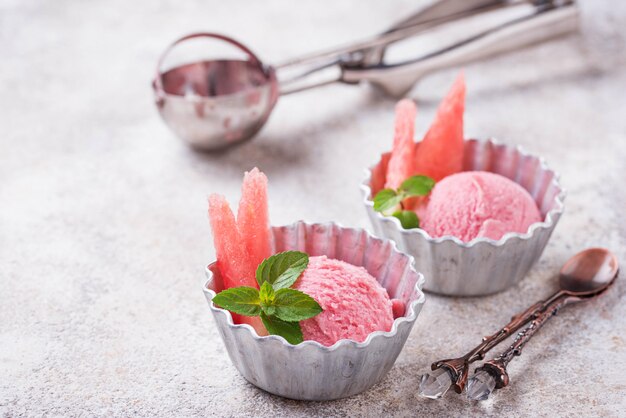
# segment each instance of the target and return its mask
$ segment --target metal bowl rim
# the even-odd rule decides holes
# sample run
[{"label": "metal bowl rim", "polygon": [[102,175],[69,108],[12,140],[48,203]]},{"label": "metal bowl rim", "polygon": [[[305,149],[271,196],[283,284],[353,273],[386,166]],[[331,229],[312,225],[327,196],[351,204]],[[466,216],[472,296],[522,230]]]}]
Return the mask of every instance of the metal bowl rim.
[{"label": "metal bowl rim", "polygon": [[219,314],[226,317],[228,327],[232,330],[244,330],[249,332],[254,340],[260,343],[274,340],[292,350],[304,350],[310,347],[323,352],[332,352],[347,347],[358,349],[365,349],[374,339],[391,339],[398,333],[398,329],[402,324],[415,322],[421,310],[416,307],[424,304],[426,298],[423,289],[425,279],[423,274],[415,270],[414,257],[400,251],[393,240],[376,237],[363,228],[345,227],[337,222],[320,222],[310,223],[303,221],[298,221],[291,224],[271,227],[275,228],[294,227],[301,224],[308,226],[319,226],[330,227],[335,226],[341,229],[347,229],[366,234],[368,239],[383,242],[389,242],[393,252],[409,259],[408,270],[418,275],[414,290],[420,295],[405,308],[405,315],[399,317],[394,320],[390,331],[377,331],[370,333],[362,343],[348,339],[341,339],[331,346],[326,346],[316,341],[307,340],[294,346],[281,336],[273,335],[259,336],[249,324],[235,324],[229,311],[216,306],[212,300],[216,293],[207,286],[213,281],[214,276],[210,268],[215,265],[217,261],[210,262],[205,268],[207,278],[203,285],[203,291],[210,296],[210,308],[214,315]]},{"label": "metal bowl rim", "polygon": [[385,216],[380,213],[373,210],[374,202],[370,197],[372,193],[370,183],[372,175],[372,169],[378,165],[382,159],[382,156],[390,152],[384,153],[376,164],[365,170],[366,175],[360,186],[363,196],[363,202],[366,208],[370,208],[375,215],[378,222],[385,224],[390,224],[400,233],[406,237],[415,236],[436,244],[447,242],[452,242],[461,247],[468,248],[483,244],[495,247],[502,247],[510,240],[515,238],[523,240],[529,240],[539,230],[547,230],[551,229],[564,210],[564,200],[566,196],[566,190],[559,184],[559,174],[554,170],[550,169],[545,161],[542,157],[526,152],[522,146],[511,146],[493,138],[482,140],[471,138],[464,141],[484,142],[493,144],[495,146],[514,148],[521,156],[536,158],[539,162],[539,167],[545,171],[553,173],[553,177],[551,182],[560,192],[554,197],[555,207],[546,214],[545,220],[531,224],[527,232],[523,233],[509,232],[497,241],[490,238],[480,237],[475,238],[467,242],[463,241],[457,237],[449,235],[435,238],[430,236],[426,231],[420,228],[408,229],[404,229],[397,218],[390,216]]}]

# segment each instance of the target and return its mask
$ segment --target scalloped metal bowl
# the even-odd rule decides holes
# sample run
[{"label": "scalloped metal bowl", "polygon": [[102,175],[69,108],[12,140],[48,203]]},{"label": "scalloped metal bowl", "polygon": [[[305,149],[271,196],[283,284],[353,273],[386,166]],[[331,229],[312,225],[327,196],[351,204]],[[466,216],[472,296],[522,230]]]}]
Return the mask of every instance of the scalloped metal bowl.
[{"label": "scalloped metal bowl", "polygon": [[525,234],[509,233],[497,241],[486,238],[477,238],[469,242],[463,242],[458,238],[450,236],[434,238],[421,229],[404,230],[396,218],[384,216],[373,210],[372,191],[383,189],[390,153],[383,154],[379,162],[370,169],[361,187],[365,207],[376,234],[395,241],[400,249],[415,258],[416,266],[428,279],[423,289],[436,293],[453,296],[480,296],[495,293],[506,289],[524,277],[541,255],[564,210],[565,191],[558,183],[558,176],[553,170],[549,169],[541,158],[526,153],[519,147],[509,146],[490,139],[484,141],[470,139],[465,142],[464,171],[488,171],[500,174],[522,185],[533,197],[543,217],[543,221],[533,224]]},{"label": "scalloped metal bowl", "polygon": [[288,398],[302,400],[329,400],[350,396],[365,391],[382,379],[391,368],[402,349],[426,298],[422,290],[424,277],[414,269],[412,257],[398,251],[393,241],[372,237],[366,230],[346,228],[334,223],[312,224],[298,222],[291,225],[272,228],[275,252],[290,250],[304,251],[312,256],[323,255],[363,267],[385,287],[391,297],[402,300],[406,307],[405,315],[396,319],[390,332],[378,331],[370,334],[364,342],[359,343],[352,340],[341,340],[329,348],[315,341],[305,341],[297,345],[289,344],[284,338],[277,336],[259,336],[248,324],[234,324],[230,312],[215,306],[211,301],[217,291],[221,290],[221,278],[216,263],[209,264],[206,271],[207,277],[203,289],[218,329],[232,362],[246,380],[265,391]]}]

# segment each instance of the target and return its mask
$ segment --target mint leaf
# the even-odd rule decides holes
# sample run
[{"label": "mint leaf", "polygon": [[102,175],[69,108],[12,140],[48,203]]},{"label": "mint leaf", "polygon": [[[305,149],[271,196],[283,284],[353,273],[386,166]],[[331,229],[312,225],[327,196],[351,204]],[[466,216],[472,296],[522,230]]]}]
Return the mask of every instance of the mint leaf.
[{"label": "mint leaf", "polygon": [[404,229],[419,228],[419,219],[415,212],[407,210],[397,211],[391,215],[399,219],[401,224]]},{"label": "mint leaf", "polygon": [[404,198],[402,195],[398,195],[398,193],[391,189],[384,189],[379,191],[374,198],[374,210],[380,212],[384,212],[391,209],[395,208]]},{"label": "mint leaf", "polygon": [[306,253],[295,251],[288,251],[273,255],[262,262],[258,267],[256,271],[256,278],[260,287],[265,282],[269,282],[275,290],[289,287],[293,284],[308,265],[309,258]]},{"label": "mint leaf", "polygon": [[432,178],[422,175],[417,175],[408,178],[403,182],[399,188],[399,193],[405,193],[407,197],[416,196],[424,196],[428,195],[434,186],[435,182]]},{"label": "mint leaf", "polygon": [[272,285],[268,282],[264,282],[261,286],[259,294],[260,301],[260,305],[262,309],[265,314],[270,315],[274,315],[275,311],[274,301],[275,297],[275,293]]},{"label": "mint leaf", "polygon": [[212,301],[217,305],[223,308],[238,314],[248,316],[258,316],[261,312],[259,292],[256,288],[244,286],[226,289],[222,291],[215,296]]},{"label": "mint leaf", "polygon": [[275,294],[274,290],[272,286],[269,282],[265,282],[261,285],[260,289],[259,296],[261,303],[270,304],[274,301]]},{"label": "mint leaf", "polygon": [[291,344],[295,345],[301,343],[303,339],[302,331],[298,322],[289,322],[283,321],[275,317],[269,317],[264,313],[260,314],[263,323],[269,334],[282,336]]},{"label": "mint leaf", "polygon": [[429,194],[435,185],[435,181],[430,177],[422,175],[417,175],[410,177],[403,181],[398,190],[388,189],[384,189],[377,193],[373,200],[374,202],[374,210],[382,213],[387,216],[393,216],[400,220],[401,225],[404,229],[419,228],[419,220],[416,214],[411,211],[403,210],[402,201],[410,197],[421,196],[425,196]]},{"label": "mint leaf", "polygon": [[314,299],[302,292],[289,288],[298,278],[307,267],[309,262],[309,257],[306,253],[295,251],[288,251],[270,256],[260,264],[256,271],[256,279],[261,289],[243,286],[227,289],[219,293],[213,298],[213,302],[217,305],[238,314],[249,316],[260,316],[265,327],[270,334],[283,336],[290,344],[299,344],[304,338],[298,321],[310,318],[320,313],[322,309]]},{"label": "mint leaf", "polygon": [[321,306],[310,296],[298,290],[285,288],[276,291],[274,300],[275,316],[284,321],[293,322],[304,320],[315,316],[322,312]]}]

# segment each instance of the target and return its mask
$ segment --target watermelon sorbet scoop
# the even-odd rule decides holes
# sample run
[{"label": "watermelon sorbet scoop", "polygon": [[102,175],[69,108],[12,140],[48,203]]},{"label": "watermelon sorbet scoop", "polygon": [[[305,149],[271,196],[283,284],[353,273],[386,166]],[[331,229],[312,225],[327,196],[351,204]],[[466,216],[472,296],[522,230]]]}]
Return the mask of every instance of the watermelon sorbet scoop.
[{"label": "watermelon sorbet scoop", "polygon": [[369,334],[375,331],[390,331],[394,320],[393,311],[395,307],[384,288],[362,267],[358,267],[342,261],[328,258],[324,256],[310,257],[308,266],[295,284],[295,288],[311,296],[319,303],[323,310],[321,314],[300,323],[304,339],[317,341],[326,346],[330,346],[342,339],[350,339],[359,342],[363,342]]},{"label": "watermelon sorbet scoop", "polygon": [[454,236],[465,242],[481,237],[499,240],[508,232],[526,233],[531,224],[541,221],[541,216],[536,204],[531,196],[522,186],[503,176],[494,173],[481,171],[468,171],[459,173],[446,177],[435,185],[431,193],[426,211],[421,222],[421,227],[433,237]]}]

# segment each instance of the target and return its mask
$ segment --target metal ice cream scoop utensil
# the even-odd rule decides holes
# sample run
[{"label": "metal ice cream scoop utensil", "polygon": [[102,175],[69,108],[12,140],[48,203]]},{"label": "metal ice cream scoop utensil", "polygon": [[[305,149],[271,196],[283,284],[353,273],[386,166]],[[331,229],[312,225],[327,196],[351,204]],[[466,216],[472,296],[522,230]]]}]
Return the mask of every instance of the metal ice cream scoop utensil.
[{"label": "metal ice cream scoop utensil", "polygon": [[[280,96],[336,82],[351,84],[368,82],[393,96],[404,95],[422,76],[437,70],[461,65],[499,53],[510,51],[574,31],[577,27],[578,8],[574,0],[440,0],[393,26],[389,30],[368,39],[328,51],[300,57],[275,66],[265,65],[249,48],[229,37],[212,33],[199,33],[186,36],[178,40],[165,50],[159,61],[153,87],[157,106],[163,119],[175,133],[195,148],[210,150],[223,148],[250,138],[261,129]],[[248,59],[202,60],[163,70],[164,61],[175,46],[195,38],[216,39],[228,43],[244,53]],[[390,62],[388,50],[403,41],[417,36],[431,34],[435,29],[454,22],[455,40],[441,48],[395,62]],[[468,32],[467,19],[488,15],[506,17]]]},{"label": "metal ice cream scoop utensil", "polygon": [[482,360],[487,352],[526,325],[530,323],[526,329],[518,334],[512,345],[499,356],[480,367],[468,383],[467,394],[471,400],[485,400],[492,391],[508,385],[509,378],[505,368],[513,357],[520,355],[523,347],[548,319],[555,315],[561,308],[572,303],[590,299],[604,292],[616,279],[619,269],[616,257],[608,250],[601,248],[591,248],[577,254],[565,263],[559,273],[559,290],[545,300],[537,302],[524,311],[513,317],[509,323],[495,334],[484,338],[479,345],[462,357],[437,361],[431,365],[432,372],[422,376],[419,391],[420,396],[438,400],[452,387],[457,393],[461,393],[466,385],[470,364],[478,360]]}]

